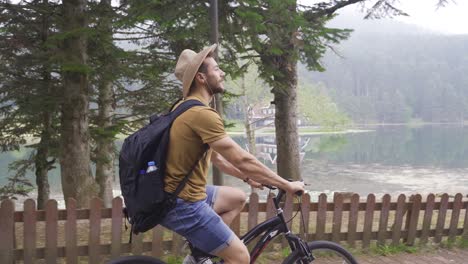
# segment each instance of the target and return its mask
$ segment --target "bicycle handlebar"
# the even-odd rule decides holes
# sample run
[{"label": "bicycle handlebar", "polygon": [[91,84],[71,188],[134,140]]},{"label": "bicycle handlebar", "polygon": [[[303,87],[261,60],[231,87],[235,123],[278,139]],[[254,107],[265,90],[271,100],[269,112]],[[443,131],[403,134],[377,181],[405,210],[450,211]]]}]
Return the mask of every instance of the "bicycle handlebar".
[{"label": "bicycle handlebar", "polygon": [[[262,186],[267,188],[271,190],[276,190],[278,189],[280,193],[278,193],[279,198],[280,197],[284,195],[285,191],[283,189],[275,187],[275,186],[268,185],[266,184],[262,184]],[[300,191],[297,191],[295,194],[295,195],[299,196],[303,196],[301,195],[305,192]],[[288,179],[289,182],[290,180],[290,182],[293,180]],[[303,184],[306,186],[309,184]],[[280,194],[281,192],[281,196]]]}]

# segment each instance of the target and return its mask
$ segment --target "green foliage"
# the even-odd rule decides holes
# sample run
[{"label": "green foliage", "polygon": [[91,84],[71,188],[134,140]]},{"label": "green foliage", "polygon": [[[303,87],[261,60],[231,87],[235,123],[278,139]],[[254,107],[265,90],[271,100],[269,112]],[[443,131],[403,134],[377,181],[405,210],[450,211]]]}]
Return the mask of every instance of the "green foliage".
[{"label": "green foliage", "polygon": [[372,248],[371,247],[371,251],[379,255],[386,256],[388,256],[400,253],[415,253],[418,251],[418,247],[412,246],[408,246],[404,244],[399,244],[397,245],[379,245]]},{"label": "green foliage", "polygon": [[322,137],[321,136],[320,141],[318,145],[318,152],[322,153],[331,152],[329,153],[337,152],[347,145],[348,141],[347,143],[346,137],[338,135],[332,135],[334,136]]},{"label": "green foliage", "polygon": [[[467,36],[459,36],[422,34],[409,26],[401,26],[396,22],[388,22],[386,32],[365,29],[371,26],[355,22],[352,18],[339,16],[334,24],[354,26],[358,32],[347,41],[342,43],[339,48],[339,56],[332,52],[328,52],[322,60],[327,66],[327,71],[320,73],[307,72],[305,65],[300,67],[300,78],[308,83],[324,82],[329,87],[330,95],[341,109],[353,120],[360,123],[402,123],[417,119],[426,122],[462,122],[468,114],[468,79],[464,73],[468,71],[467,59],[468,50],[466,44]],[[409,32],[413,30],[418,33]]]},{"label": "green foliage", "polygon": [[167,263],[170,264],[182,264],[183,262],[183,257],[177,256],[168,256],[166,260]]},{"label": "green foliage", "polygon": [[[19,160],[9,165],[11,170],[16,170],[16,175],[10,178],[10,183],[2,188],[4,195],[11,195],[15,194],[24,195],[30,191],[31,184],[24,177],[26,170],[33,170],[38,167],[34,160],[46,160],[57,156],[59,111],[61,100],[60,90],[61,80],[58,74],[60,67],[56,59],[57,49],[57,43],[49,40],[57,31],[56,25],[58,18],[55,2],[47,4],[39,1],[26,2],[22,1],[17,3],[2,5],[2,16],[0,20],[2,27],[0,34],[0,143],[2,152],[18,148],[27,143],[26,139],[39,138],[41,143],[29,145],[33,148],[33,155],[27,160]],[[37,151],[41,147],[41,152]]]},{"label": "green foliage", "polygon": [[256,66],[251,64],[244,64],[248,66],[244,69],[246,72],[242,74],[236,79],[228,78],[225,84],[226,90],[236,95],[234,98],[233,96],[225,109],[225,115],[229,118],[240,120],[245,120],[245,115],[248,108],[256,108],[268,106],[272,98],[272,94],[268,92],[271,88],[258,77],[258,70]]},{"label": "green foliage", "polygon": [[461,237],[460,237],[458,241],[458,247],[465,249],[468,248],[468,239]]},{"label": "green foliage", "polygon": [[12,176],[8,178],[8,183],[1,187],[0,188],[0,200],[5,199],[16,199],[20,196],[27,196],[34,188],[30,181],[26,177],[26,171],[32,167],[33,163],[31,159],[33,157],[32,155],[29,159],[19,160],[13,162],[9,164],[9,171],[16,170],[16,173]]},{"label": "green foliage", "polygon": [[9,177],[8,180],[8,184],[5,185],[0,187],[0,200],[7,199],[14,199],[14,200],[18,199],[18,196],[28,196],[29,193],[35,189],[28,179],[15,177]]},{"label": "green foliage", "polygon": [[68,72],[74,73],[89,74],[92,72],[92,68],[89,67],[89,66],[81,64],[67,63],[62,63],[61,66],[63,73]]},{"label": "green foliage", "polygon": [[309,84],[300,84],[298,94],[298,103],[299,113],[306,119],[309,124],[318,125],[330,130],[342,129],[351,123],[351,120],[343,113],[339,110],[337,105],[333,102],[331,97],[326,94],[324,87],[308,85]]},{"label": "green foliage", "polygon": [[291,254],[291,249],[288,247],[286,247],[281,250],[281,255],[285,258]]}]

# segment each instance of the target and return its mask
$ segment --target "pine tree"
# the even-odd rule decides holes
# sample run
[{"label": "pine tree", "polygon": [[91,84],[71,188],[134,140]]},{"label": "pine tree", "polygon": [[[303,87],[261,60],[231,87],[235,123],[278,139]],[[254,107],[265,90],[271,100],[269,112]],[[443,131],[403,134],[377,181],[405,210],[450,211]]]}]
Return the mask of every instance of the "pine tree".
[{"label": "pine tree", "polygon": [[[0,21],[2,28],[0,32],[0,74],[1,78],[0,89],[0,143],[3,151],[18,149],[27,142],[33,151],[28,161],[21,161],[13,163],[11,168],[19,171],[10,179],[24,179],[26,169],[35,170],[36,180],[38,191],[38,208],[42,209],[49,197],[48,171],[55,167],[57,153],[57,136],[59,87],[60,81],[56,74],[57,66],[54,55],[57,50],[52,40],[54,29],[56,5],[47,1],[33,1],[14,4],[6,2],[0,4],[2,15]],[[26,142],[28,138],[38,138],[38,141]]]},{"label": "pine tree", "polygon": [[68,0],[64,0],[61,6],[61,20],[59,23],[63,40],[61,44],[61,71],[63,82],[63,89],[61,109],[60,146],[60,162],[62,185],[65,202],[70,198],[75,198],[79,207],[88,206],[89,200],[97,194],[98,188],[92,175],[90,158],[89,107],[89,90],[90,88],[89,77],[91,70],[88,63],[88,52],[87,48],[88,38],[88,23],[86,11],[87,7],[87,1],[83,0],[72,1]]}]

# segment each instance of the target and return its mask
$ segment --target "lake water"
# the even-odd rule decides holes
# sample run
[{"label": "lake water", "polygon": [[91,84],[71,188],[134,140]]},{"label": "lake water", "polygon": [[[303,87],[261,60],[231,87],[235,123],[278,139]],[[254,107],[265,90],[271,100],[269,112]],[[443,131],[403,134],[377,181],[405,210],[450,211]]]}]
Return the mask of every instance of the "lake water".
[{"label": "lake water", "polygon": [[[355,192],[364,195],[373,193],[379,196],[388,193],[394,195],[402,193],[408,194],[417,193],[425,194],[430,193],[468,194],[468,127],[453,125],[429,125],[418,127],[398,126],[385,126],[365,127],[366,132],[340,134],[310,135],[301,136],[301,153],[303,157],[301,165],[302,175],[305,181],[310,184],[307,188],[313,197],[317,194],[323,192],[331,195],[334,191],[349,192]],[[276,171],[275,158],[276,154],[275,139],[273,135],[259,135],[257,139],[258,158],[269,167]],[[12,174],[7,172],[8,163],[16,159],[25,158],[28,154],[27,149],[19,152],[9,152],[0,154],[0,166],[3,175],[0,179],[0,185],[6,184],[6,176]],[[52,197],[61,200],[61,191],[59,171],[53,170],[50,177]],[[234,178],[225,176],[225,185],[239,186],[249,193],[249,187],[241,181]],[[234,140],[245,148],[245,138],[233,135]],[[119,185],[115,184],[115,195],[120,194]],[[33,180],[32,171],[28,176]]]},{"label": "lake water", "polygon": [[[452,194],[459,193],[468,194],[468,127],[464,126],[432,125],[418,127],[396,126],[385,126],[365,127],[369,132],[334,135],[305,135],[301,137],[303,157],[301,169],[304,180],[309,183],[308,190],[315,194],[323,192],[331,194],[333,191],[354,192],[364,195],[374,193],[378,196],[388,193],[392,194],[433,193],[447,193]],[[274,137],[261,137],[256,141],[267,144],[274,143]],[[266,156],[266,164],[273,168],[270,159]],[[245,144],[241,138],[237,138],[238,143]]]}]

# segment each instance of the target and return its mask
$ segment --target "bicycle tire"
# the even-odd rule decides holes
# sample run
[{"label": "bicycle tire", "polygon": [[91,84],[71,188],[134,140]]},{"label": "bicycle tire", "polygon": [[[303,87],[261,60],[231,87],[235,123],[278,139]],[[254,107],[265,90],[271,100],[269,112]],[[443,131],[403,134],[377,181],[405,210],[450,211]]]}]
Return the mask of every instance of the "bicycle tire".
[{"label": "bicycle tire", "polygon": [[[354,264],[358,264],[354,257],[348,251],[338,244],[333,242],[327,241],[315,241],[309,242],[307,244],[313,255],[316,259],[310,263],[317,264],[325,263]],[[300,263],[300,253],[297,249],[289,255],[283,262],[283,264],[291,264]],[[321,255],[329,252],[329,256],[322,257]],[[330,256],[331,253],[334,256]]]},{"label": "bicycle tire", "polygon": [[166,264],[166,263],[158,259],[148,256],[123,256],[109,261],[107,264]]}]

